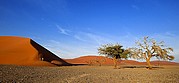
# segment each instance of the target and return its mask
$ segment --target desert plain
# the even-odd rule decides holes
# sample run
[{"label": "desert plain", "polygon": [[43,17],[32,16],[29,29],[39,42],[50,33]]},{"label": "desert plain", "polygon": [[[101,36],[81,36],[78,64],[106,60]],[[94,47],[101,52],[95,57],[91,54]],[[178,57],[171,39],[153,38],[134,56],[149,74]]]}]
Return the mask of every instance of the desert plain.
[{"label": "desert plain", "polygon": [[113,66],[71,66],[51,67],[40,67],[24,66],[4,65],[0,65],[0,75],[1,77],[0,82],[3,83],[179,83],[179,66],[162,66],[158,68],[154,68],[150,70],[145,68],[128,68],[123,66],[122,65],[120,69],[113,69]]}]

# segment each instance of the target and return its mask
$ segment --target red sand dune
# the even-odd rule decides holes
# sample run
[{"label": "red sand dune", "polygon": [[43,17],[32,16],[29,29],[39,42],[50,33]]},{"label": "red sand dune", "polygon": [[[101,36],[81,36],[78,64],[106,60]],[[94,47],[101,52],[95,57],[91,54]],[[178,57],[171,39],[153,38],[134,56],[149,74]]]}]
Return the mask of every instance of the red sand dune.
[{"label": "red sand dune", "polygon": [[111,64],[113,63],[112,59],[109,59],[102,56],[82,56],[82,57],[71,59],[64,59],[66,62],[74,64],[89,64],[90,61],[97,60],[101,60],[102,59],[103,60],[104,59],[105,61],[106,59],[108,63]]},{"label": "red sand dune", "polygon": [[12,36],[0,36],[0,64],[6,64],[23,65],[40,66],[55,66],[52,64],[59,65],[68,65],[68,63],[58,57],[43,47],[36,43],[36,42],[29,38],[16,37]]},{"label": "red sand dune", "polygon": [[[64,59],[66,62],[74,64],[89,64],[89,62],[92,62],[92,64],[99,64],[95,62],[98,61],[102,63],[102,65],[112,65],[113,63],[113,59],[102,56],[82,56],[82,57],[71,59]],[[140,65],[144,64],[136,61],[130,60],[122,60],[117,62],[119,63],[117,64],[126,65],[139,65],[140,63]]]},{"label": "red sand dune", "polygon": [[[102,56],[82,56],[82,57],[71,59],[63,59],[67,62],[73,64],[90,64],[90,63],[91,61],[92,63],[91,64],[94,65],[98,65],[100,63],[95,62],[98,61],[102,63],[102,65],[113,65],[113,60],[110,58],[109,58]],[[117,64],[124,65],[146,65],[146,62],[140,62],[132,60],[122,60],[117,62],[119,63]],[[151,64],[154,65],[178,65],[178,63],[165,61],[151,61]]]}]

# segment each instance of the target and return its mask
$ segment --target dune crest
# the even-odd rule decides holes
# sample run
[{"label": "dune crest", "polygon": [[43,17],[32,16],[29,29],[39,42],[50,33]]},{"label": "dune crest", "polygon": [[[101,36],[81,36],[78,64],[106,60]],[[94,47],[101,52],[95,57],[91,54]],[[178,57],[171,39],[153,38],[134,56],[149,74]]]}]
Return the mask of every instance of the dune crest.
[{"label": "dune crest", "polygon": [[37,43],[31,39],[29,38],[18,37],[12,36],[0,36],[0,64],[9,64],[20,65],[37,66],[55,66],[52,64],[59,65],[69,65],[69,64],[60,58],[58,57],[54,54]]}]

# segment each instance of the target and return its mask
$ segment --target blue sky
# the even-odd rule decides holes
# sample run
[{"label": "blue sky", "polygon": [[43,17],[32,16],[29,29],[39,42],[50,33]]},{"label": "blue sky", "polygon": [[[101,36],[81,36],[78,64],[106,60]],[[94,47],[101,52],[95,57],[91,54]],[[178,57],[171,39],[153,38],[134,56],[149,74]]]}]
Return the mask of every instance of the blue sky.
[{"label": "blue sky", "polygon": [[57,55],[62,58],[73,58],[85,55],[97,55],[97,49],[101,44],[112,43],[119,43],[124,46],[124,48],[135,46],[135,41],[136,41],[145,36],[148,36],[155,39],[159,41],[163,40],[167,46],[175,48],[172,54],[176,57],[175,61],[179,62],[179,32],[179,1],[177,0],[0,0],[0,36],[20,36],[27,37],[31,38]]}]

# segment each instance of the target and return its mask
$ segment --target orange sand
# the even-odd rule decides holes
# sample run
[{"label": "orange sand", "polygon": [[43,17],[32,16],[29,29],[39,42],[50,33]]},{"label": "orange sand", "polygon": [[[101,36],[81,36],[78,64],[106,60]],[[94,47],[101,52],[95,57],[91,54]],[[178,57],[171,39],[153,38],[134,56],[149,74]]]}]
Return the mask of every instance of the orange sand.
[{"label": "orange sand", "polygon": [[[56,66],[52,64],[60,65],[68,65],[68,63],[67,63],[63,60],[58,57],[46,49],[35,42],[29,38],[16,37],[12,36],[0,36],[0,64],[10,64],[19,65],[36,66]],[[51,64],[52,61],[53,63],[53,60],[56,60],[57,64],[55,63]],[[60,62],[57,62],[58,61]]]}]

